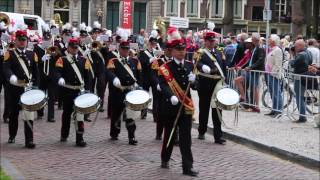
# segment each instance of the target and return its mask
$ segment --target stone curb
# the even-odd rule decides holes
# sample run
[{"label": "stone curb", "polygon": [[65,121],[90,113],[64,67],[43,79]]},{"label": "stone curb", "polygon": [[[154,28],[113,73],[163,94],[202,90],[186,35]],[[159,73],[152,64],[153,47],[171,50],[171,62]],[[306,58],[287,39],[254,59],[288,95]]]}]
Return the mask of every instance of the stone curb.
[{"label": "stone curb", "polygon": [[[241,144],[256,150],[273,155],[282,159],[290,161],[296,163],[305,167],[319,171],[320,167],[320,161],[304,156],[291,152],[272,146],[255,141],[248,138],[244,137],[228,132],[223,131],[224,137],[236,143]],[[213,136],[213,129],[212,127],[208,127],[208,131],[206,132]],[[197,129],[198,128],[198,124],[194,122],[193,123],[193,128]]]},{"label": "stone curb", "polygon": [[12,163],[7,159],[3,157],[1,157],[1,167],[6,174],[7,175],[11,177],[11,179],[24,180],[25,180],[24,176],[20,173]]}]

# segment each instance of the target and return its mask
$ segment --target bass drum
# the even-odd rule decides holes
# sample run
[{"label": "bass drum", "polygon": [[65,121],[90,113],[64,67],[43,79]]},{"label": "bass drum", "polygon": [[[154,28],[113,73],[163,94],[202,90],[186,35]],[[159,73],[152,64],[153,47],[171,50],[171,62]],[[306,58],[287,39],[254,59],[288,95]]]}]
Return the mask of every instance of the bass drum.
[{"label": "bass drum", "polygon": [[75,111],[80,113],[83,114],[88,114],[96,112],[100,106],[101,102],[100,98],[96,95],[92,93],[86,93],[79,95],[74,101],[74,105]]},{"label": "bass drum", "polygon": [[36,89],[30,89],[32,90],[28,90],[21,95],[20,99],[20,103],[23,110],[30,111],[35,111],[39,110],[44,107],[47,103],[47,99],[45,94],[42,90]]},{"label": "bass drum", "polygon": [[143,90],[133,90],[126,94],[125,101],[124,101],[126,105],[127,108],[134,111],[140,111],[147,108],[150,102],[151,102],[151,98],[148,92],[147,92]]}]

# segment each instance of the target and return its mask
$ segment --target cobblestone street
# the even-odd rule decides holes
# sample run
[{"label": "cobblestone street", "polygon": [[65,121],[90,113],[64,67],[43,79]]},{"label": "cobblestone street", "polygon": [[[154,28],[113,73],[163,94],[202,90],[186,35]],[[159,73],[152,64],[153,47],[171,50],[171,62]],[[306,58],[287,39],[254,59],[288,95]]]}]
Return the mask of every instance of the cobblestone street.
[{"label": "cobblestone street", "polygon": [[[128,145],[126,128],[122,127],[122,131],[120,135],[119,141],[114,142],[109,140],[109,125],[110,121],[106,119],[106,112],[100,114],[96,123],[92,126],[93,123],[86,123],[86,129],[85,138],[89,145],[84,148],[79,148],[75,147],[74,129],[72,128],[71,135],[66,143],[59,143],[61,122],[60,117],[62,111],[56,111],[56,123],[49,123],[44,120],[37,120],[35,123],[35,142],[37,145],[36,149],[30,150],[24,148],[23,123],[20,122],[19,129],[15,144],[7,144],[8,132],[7,124],[1,123],[1,162],[7,162],[16,170],[20,177],[27,179],[143,179],[190,179],[189,177],[182,175],[180,151],[178,147],[175,146],[169,170],[160,168],[160,160],[161,142],[154,140],[155,136],[155,123],[151,121],[151,116],[149,113],[147,120],[137,120],[137,130],[136,135],[139,142],[137,146],[132,146]],[[193,140],[193,144],[192,148],[195,162],[194,167],[201,172],[198,179],[291,179],[315,180],[319,179],[319,172],[305,168],[299,165],[270,156],[230,141],[224,146],[214,144],[212,136],[208,136],[204,142],[197,139],[197,131],[193,129],[192,136]],[[14,178],[11,171],[5,171]]]}]

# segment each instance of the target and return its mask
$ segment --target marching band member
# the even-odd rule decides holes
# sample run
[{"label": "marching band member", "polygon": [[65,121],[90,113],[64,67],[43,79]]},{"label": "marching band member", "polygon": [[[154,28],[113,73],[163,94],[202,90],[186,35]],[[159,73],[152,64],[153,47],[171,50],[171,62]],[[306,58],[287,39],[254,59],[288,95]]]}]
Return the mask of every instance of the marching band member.
[{"label": "marching band member", "polygon": [[[62,142],[66,142],[69,135],[71,116],[74,110],[73,111],[74,100],[84,88],[88,91],[91,86],[90,72],[91,66],[89,60],[83,57],[78,55],[79,40],[75,38],[71,38],[68,43],[67,51],[66,52],[66,56],[59,58],[56,62],[57,75],[58,83],[62,88],[63,109],[62,118],[61,138],[60,141]],[[75,117],[76,123],[75,122],[76,130],[76,145],[80,147],[86,146],[86,143],[83,138],[84,128],[84,116],[79,113],[75,113]]]},{"label": "marching band member", "polygon": [[[3,69],[5,77],[10,83],[9,88],[10,104],[9,127],[9,138],[8,143],[14,143],[18,128],[18,119],[20,107],[19,105],[20,97],[25,90],[24,87],[26,84],[33,83],[32,86],[38,86],[39,82],[39,74],[37,65],[38,61],[37,55],[33,52],[27,49],[28,39],[26,30],[17,30],[16,32],[15,49],[7,51],[4,56]],[[22,117],[24,121],[25,145],[26,148],[35,148],[35,145],[33,141],[33,122],[35,114],[36,113],[22,110]]]},{"label": "marching band member", "polygon": [[[121,37],[121,42],[119,46],[119,54],[115,54],[116,58],[110,59],[107,68],[110,72],[109,74],[110,84],[110,91],[109,93],[110,101],[108,102],[112,108],[111,115],[111,126],[110,132],[111,140],[118,140],[118,136],[120,132],[121,125],[121,121],[120,119],[121,115],[124,111],[125,107],[124,101],[126,93],[133,88],[137,87],[141,80],[141,65],[138,59],[129,58],[129,48],[128,35],[125,29],[119,29],[119,33]],[[135,123],[133,119],[124,118],[128,132],[129,142],[130,145],[135,145],[139,142],[135,138],[135,131],[136,127]]]},{"label": "marching band member", "polygon": [[[171,44],[173,48],[172,50],[173,60],[162,65],[159,70],[160,74],[159,78],[161,91],[165,99],[162,105],[167,109],[164,113],[165,117],[165,126],[164,137],[161,154],[161,168],[169,168],[169,161],[172,153],[174,141],[170,141],[168,148],[167,145],[171,131],[174,125],[175,118],[178,116],[179,136],[180,141],[179,143],[182,161],[183,174],[191,176],[197,176],[198,172],[193,169],[193,158],[191,148],[191,138],[192,116],[194,109],[190,91],[186,94],[188,83],[194,83],[196,78],[192,71],[193,71],[193,63],[185,60],[186,54],[186,47],[184,42],[180,35],[176,31],[174,40],[172,40]],[[179,108],[181,101],[183,105],[182,111],[179,112]]]},{"label": "marching band member", "polygon": [[[56,46],[52,46],[53,42],[52,40],[52,36],[49,28],[47,24],[45,27],[44,25],[43,39],[41,44],[36,44],[34,47],[34,51],[40,59],[39,63],[40,81],[40,87],[43,91],[47,91],[48,97],[48,114],[47,121],[50,122],[55,122],[54,117],[54,105],[56,89],[55,79],[55,64],[56,60],[60,57],[60,52],[58,52],[58,48]],[[44,108],[42,108],[42,109],[38,111],[38,115],[40,114],[39,113],[43,115]]]},{"label": "marching band member", "polygon": [[164,108],[161,108],[160,103],[161,105],[163,99],[160,86],[159,83],[159,67],[164,64],[172,60],[171,50],[172,50],[170,42],[166,42],[163,46],[164,54],[159,58],[153,61],[151,65],[151,75],[152,83],[153,87],[156,87],[157,91],[154,92],[155,96],[153,96],[153,116],[156,123],[156,140],[161,140],[162,135],[164,128],[163,124],[164,120],[163,114],[168,109]]},{"label": "marching band member", "polygon": [[[1,46],[0,51],[1,49],[0,58],[0,93],[3,85],[4,91],[4,106],[3,119],[4,123],[8,123],[9,115],[9,110],[10,104],[9,106],[10,101],[9,96],[9,84],[4,77],[3,68],[2,68],[4,57],[4,55],[6,51],[6,44],[4,44],[9,42],[2,42],[0,45]],[[6,26],[5,22],[1,21],[0,24],[0,34],[1,36],[6,33],[8,27]]]},{"label": "marching band member", "polygon": [[98,21],[94,21],[93,25],[92,34],[91,36],[94,41],[98,40],[100,39],[97,39],[101,33],[102,32],[101,25]]},{"label": "marching band member", "polygon": [[[204,52],[198,63],[197,67],[200,73],[199,76],[198,90],[199,102],[199,122],[198,133],[199,131],[198,139],[205,140],[205,134],[207,130],[208,118],[209,111],[211,99],[215,88],[217,84],[222,78],[225,71],[225,65],[222,60],[222,56],[220,52],[215,49],[216,43],[217,43],[215,37],[215,32],[209,31],[204,34],[205,46]],[[216,108],[212,108],[212,120],[214,126],[213,131],[215,143],[219,144],[223,144],[227,141],[222,138],[221,121],[220,121],[218,113]],[[221,115],[222,110],[219,110]]]},{"label": "marching band member", "polygon": [[[149,40],[148,46],[146,50],[141,52],[139,58],[140,62],[141,60],[142,70],[142,74],[143,78],[142,85],[143,89],[149,92],[150,87],[152,87],[152,92],[156,92],[156,90],[155,88],[151,86],[151,65],[152,61],[156,59],[158,57],[155,57],[154,52],[158,45],[158,38],[157,40],[158,34],[156,30],[153,30],[150,35]],[[145,109],[141,111],[141,119],[146,119],[147,115],[147,109]],[[154,96],[157,93],[153,93]]]}]

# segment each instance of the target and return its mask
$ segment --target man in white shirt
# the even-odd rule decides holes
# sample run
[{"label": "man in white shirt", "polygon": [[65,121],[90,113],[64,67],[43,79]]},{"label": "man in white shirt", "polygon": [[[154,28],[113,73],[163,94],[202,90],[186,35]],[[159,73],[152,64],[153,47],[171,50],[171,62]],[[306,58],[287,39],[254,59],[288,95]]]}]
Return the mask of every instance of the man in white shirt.
[{"label": "man in white shirt", "polygon": [[319,67],[320,65],[320,53],[319,46],[316,40],[314,39],[309,39],[308,42],[308,46],[307,50],[311,52],[312,56],[312,64],[314,64]]}]

